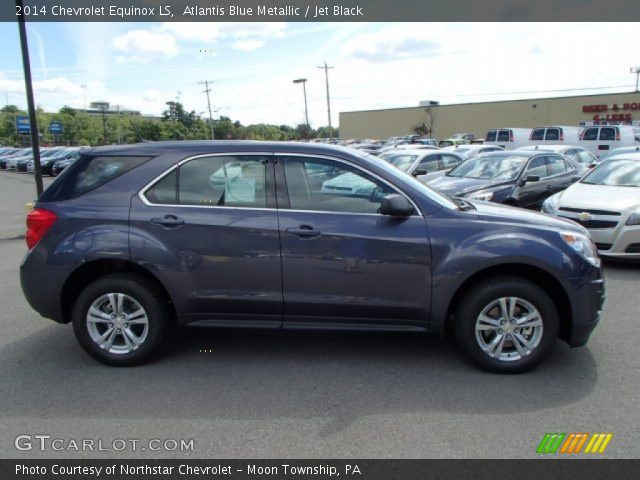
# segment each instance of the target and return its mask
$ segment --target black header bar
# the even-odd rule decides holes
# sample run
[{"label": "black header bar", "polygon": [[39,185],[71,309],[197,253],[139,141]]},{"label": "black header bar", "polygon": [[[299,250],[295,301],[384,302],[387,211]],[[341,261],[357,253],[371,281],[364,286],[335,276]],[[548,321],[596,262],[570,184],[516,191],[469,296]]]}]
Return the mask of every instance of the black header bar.
[{"label": "black header bar", "polygon": [[[278,21],[297,22],[409,22],[432,22],[451,21],[474,22],[501,21],[594,21],[640,21],[640,15],[637,0],[388,0],[237,0],[233,1],[199,0],[24,0],[24,8],[19,12],[12,0],[3,0],[0,4],[0,21],[15,21],[18,14],[24,15],[29,22],[173,22],[187,21],[228,22],[274,22]],[[595,26],[593,40],[598,40]]]}]

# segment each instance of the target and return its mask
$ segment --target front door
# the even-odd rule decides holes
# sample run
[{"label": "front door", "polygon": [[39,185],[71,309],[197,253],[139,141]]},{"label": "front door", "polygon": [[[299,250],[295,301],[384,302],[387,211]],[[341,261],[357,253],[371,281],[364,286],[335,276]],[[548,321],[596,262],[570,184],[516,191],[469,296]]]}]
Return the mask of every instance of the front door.
[{"label": "front door", "polygon": [[132,259],[159,277],[171,294],[180,324],[200,322],[211,325],[250,326],[282,326],[282,286],[280,252],[272,161],[272,155],[228,155],[199,156],[181,164],[141,194],[133,197],[130,218],[130,239]]},{"label": "front door", "polygon": [[410,218],[394,218],[378,213],[382,196],[399,192],[387,183],[346,162],[334,159],[300,156],[282,156],[277,159],[276,169],[279,225],[281,242],[284,302],[284,326],[314,327],[337,324],[346,328],[357,328],[361,325],[402,328],[423,327],[428,320],[431,284],[430,247],[425,221],[418,211]]}]

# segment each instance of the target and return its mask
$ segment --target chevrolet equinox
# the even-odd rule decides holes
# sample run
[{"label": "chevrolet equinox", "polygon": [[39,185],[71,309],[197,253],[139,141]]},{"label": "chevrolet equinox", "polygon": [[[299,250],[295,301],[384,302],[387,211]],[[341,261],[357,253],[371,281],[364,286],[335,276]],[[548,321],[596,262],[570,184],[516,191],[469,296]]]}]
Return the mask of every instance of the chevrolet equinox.
[{"label": "chevrolet equinox", "polygon": [[586,230],[574,222],[520,209],[476,200],[453,198],[440,194],[395,167],[366,153],[323,144],[243,142],[164,142],[102,147],[86,151],[45,190],[27,217],[27,253],[21,265],[21,286],[30,305],[41,315],[61,323],[71,323],[80,345],[98,361],[117,366],[142,364],[156,354],[173,326],[244,327],[287,329],[337,329],[452,333],[465,357],[486,370],[501,372],[525,372],[543,360],[559,337],[573,347],[584,345],[599,319],[605,290],[597,251]]}]

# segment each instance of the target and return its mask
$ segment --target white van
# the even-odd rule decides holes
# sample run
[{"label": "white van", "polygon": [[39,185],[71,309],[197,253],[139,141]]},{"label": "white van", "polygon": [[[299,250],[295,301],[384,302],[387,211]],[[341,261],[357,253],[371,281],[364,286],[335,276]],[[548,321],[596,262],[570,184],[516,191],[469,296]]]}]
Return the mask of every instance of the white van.
[{"label": "white van", "polygon": [[621,147],[631,147],[639,144],[635,137],[634,127],[627,125],[595,125],[585,127],[582,133],[581,140],[581,145],[598,157],[610,150]]},{"label": "white van", "polygon": [[527,128],[501,128],[489,130],[486,134],[485,137],[484,145],[497,145],[507,150],[511,150],[521,148],[529,144],[529,138],[533,129]]},{"label": "white van", "polygon": [[547,144],[558,144],[577,145],[579,144],[582,131],[582,127],[562,126],[547,126],[543,127],[537,127],[532,130],[529,139],[530,145]]}]

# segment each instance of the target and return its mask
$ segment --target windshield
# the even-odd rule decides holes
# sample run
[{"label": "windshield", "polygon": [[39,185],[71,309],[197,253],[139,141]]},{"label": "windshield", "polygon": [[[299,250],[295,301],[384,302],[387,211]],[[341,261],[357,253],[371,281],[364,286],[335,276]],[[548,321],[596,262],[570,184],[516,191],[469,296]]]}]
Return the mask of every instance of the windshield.
[{"label": "windshield", "polygon": [[499,156],[485,155],[469,159],[449,172],[447,176],[456,177],[461,177],[481,179],[489,179],[512,180],[516,178],[528,157],[518,156]]},{"label": "windshield", "polygon": [[582,183],[586,184],[616,186],[635,187],[640,187],[640,160],[614,159],[610,159],[601,164],[583,178]]},{"label": "windshield", "polygon": [[408,172],[413,164],[420,154],[412,154],[409,153],[405,154],[394,154],[388,158],[388,162],[405,172]]}]

